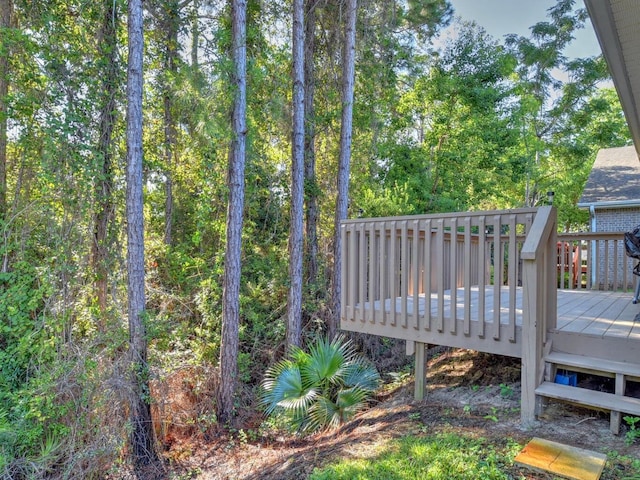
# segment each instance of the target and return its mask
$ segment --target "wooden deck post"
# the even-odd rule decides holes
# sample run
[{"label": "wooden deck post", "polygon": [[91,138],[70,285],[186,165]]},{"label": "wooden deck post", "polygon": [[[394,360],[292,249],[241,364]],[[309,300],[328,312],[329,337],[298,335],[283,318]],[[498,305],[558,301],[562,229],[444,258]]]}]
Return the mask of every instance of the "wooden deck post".
[{"label": "wooden deck post", "polygon": [[[620,432],[621,416],[621,412],[612,410],[610,413],[610,431],[617,436]],[[617,373],[615,379],[615,394],[620,396],[625,395],[626,385],[626,380],[625,375],[621,373]]]},{"label": "wooden deck post", "polygon": [[538,327],[541,317],[543,306],[540,298],[538,298],[536,285],[540,285],[540,276],[534,261],[523,261],[523,284],[528,287],[523,290],[522,360],[521,365],[521,420],[524,425],[529,425],[535,421],[537,412],[535,390],[538,385],[537,374],[542,367],[539,352],[542,352],[542,333]]},{"label": "wooden deck post", "polygon": [[413,347],[415,350],[415,379],[414,400],[420,401],[424,399],[426,388],[426,344],[421,342],[407,342],[407,350],[409,350],[409,343],[413,343]]},{"label": "wooden deck post", "polygon": [[535,390],[542,383],[544,372],[543,348],[546,338],[547,326],[555,326],[557,313],[557,294],[555,282],[556,240],[556,210],[550,207],[541,207],[535,218],[522,250],[523,268],[523,310],[522,343],[521,398],[521,422],[527,426],[534,422],[539,411]]}]

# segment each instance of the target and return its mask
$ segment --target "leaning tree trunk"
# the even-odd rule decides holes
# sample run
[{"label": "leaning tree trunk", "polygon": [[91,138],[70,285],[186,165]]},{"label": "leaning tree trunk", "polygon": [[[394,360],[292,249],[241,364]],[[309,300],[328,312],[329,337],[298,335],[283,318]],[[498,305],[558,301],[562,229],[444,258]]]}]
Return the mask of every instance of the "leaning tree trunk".
[{"label": "leaning tree trunk", "polygon": [[142,0],[129,0],[128,10],[129,51],[127,85],[127,165],[126,178],[127,182],[126,203],[127,233],[128,311],[130,346],[130,368],[131,382],[130,415],[131,428],[129,442],[137,478],[157,478],[161,476],[161,464],[155,448],[155,441],[151,418],[146,333],[144,318],[146,305],[145,292],[142,166],[143,155],[142,146],[142,100],[143,78],[143,15]]},{"label": "leaning tree trunk", "polygon": [[327,327],[329,338],[333,338],[338,330],[341,302],[341,242],[340,227],[341,221],[347,217],[352,133],[352,122],[354,95],[355,67],[355,33],[357,0],[346,0],[345,5],[345,34],[343,56],[342,79],[342,111],[340,145],[337,181],[337,196],[334,223],[334,257],[332,277],[332,308]]},{"label": "leaning tree trunk", "polygon": [[304,0],[294,0],[293,5],[293,118],[292,145],[291,190],[289,249],[289,287],[287,307],[287,346],[301,346],[302,335],[301,326],[302,300],[303,232],[304,198],[304,140],[305,134],[304,125]]},{"label": "leaning tree trunk", "polygon": [[234,102],[232,122],[233,136],[231,144],[228,173],[229,200],[227,214],[227,223],[223,299],[222,328],[220,352],[220,372],[217,410],[218,420],[221,424],[230,422],[233,411],[233,398],[237,373],[239,322],[240,313],[239,300],[241,269],[241,257],[244,197],[246,142],[246,16],[247,4],[246,0],[232,0],[232,53],[235,66],[233,75],[234,91]]}]

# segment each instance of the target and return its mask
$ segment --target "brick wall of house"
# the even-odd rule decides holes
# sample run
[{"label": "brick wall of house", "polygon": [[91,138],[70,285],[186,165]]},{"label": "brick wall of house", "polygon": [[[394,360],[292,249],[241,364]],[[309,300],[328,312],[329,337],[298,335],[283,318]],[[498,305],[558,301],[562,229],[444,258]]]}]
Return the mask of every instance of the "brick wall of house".
[{"label": "brick wall of house", "polygon": [[[622,232],[631,230],[640,224],[640,207],[635,207],[631,208],[622,208],[599,210],[596,211],[596,231],[601,232]],[[605,272],[606,268],[605,263],[605,249],[604,245],[599,249],[597,261],[595,263],[600,273],[601,278],[611,278],[611,273],[616,263],[619,270],[623,268],[628,269],[632,268],[636,261],[626,257],[624,246],[620,241],[616,248],[612,243],[608,245],[609,276]],[[634,276],[630,276],[629,280],[634,281]],[[627,288],[633,288],[633,285],[627,285]]]},{"label": "brick wall of house", "polygon": [[629,231],[631,230],[640,223],[640,208],[635,207],[633,208],[623,208],[600,210],[596,210],[596,231],[603,232],[608,232]]}]

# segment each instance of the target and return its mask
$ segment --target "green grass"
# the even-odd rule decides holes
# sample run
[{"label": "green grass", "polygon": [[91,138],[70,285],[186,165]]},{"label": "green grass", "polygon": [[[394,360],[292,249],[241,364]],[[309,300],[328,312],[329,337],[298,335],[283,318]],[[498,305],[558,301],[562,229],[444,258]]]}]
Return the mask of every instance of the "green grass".
[{"label": "green grass", "polygon": [[[343,459],[321,469],[316,468],[308,480],[446,480],[507,479],[511,480],[527,478],[522,474],[531,472],[513,465],[513,459],[523,447],[513,440],[505,437],[498,445],[486,439],[448,432],[425,436],[409,436],[391,441],[379,449],[381,453],[376,456]],[[605,480],[640,480],[640,459],[629,456],[620,455],[612,450],[608,455],[608,462],[600,479]],[[539,478],[554,478],[550,475]]]},{"label": "green grass", "polygon": [[471,480],[482,479],[512,479],[512,460],[522,447],[514,441],[507,440],[501,445],[492,445],[486,439],[462,436],[451,433],[445,433],[424,437],[409,436],[390,442],[381,454],[372,458],[345,459],[322,469],[316,469],[309,478],[313,480],[426,480],[467,479]]}]

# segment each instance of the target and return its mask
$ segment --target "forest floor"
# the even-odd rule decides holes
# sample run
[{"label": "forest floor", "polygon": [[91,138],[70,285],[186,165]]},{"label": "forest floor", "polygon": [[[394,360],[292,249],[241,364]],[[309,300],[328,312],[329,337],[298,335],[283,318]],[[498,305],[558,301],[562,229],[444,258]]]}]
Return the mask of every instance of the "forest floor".
[{"label": "forest floor", "polygon": [[[520,360],[470,351],[437,347],[429,350],[428,393],[423,401],[413,401],[413,381],[405,375],[390,382],[377,398],[374,406],[337,430],[304,437],[281,436],[256,429],[228,431],[209,440],[192,438],[174,441],[167,455],[173,465],[171,479],[225,480],[230,479],[296,480],[305,478],[315,469],[342,458],[357,457],[376,457],[388,442],[409,434],[424,435],[446,432],[481,437],[500,445],[508,437],[524,446],[534,436],[592,450],[640,458],[640,444],[626,445],[624,426],[619,437],[610,433],[608,415],[559,403],[550,403],[539,422],[532,428],[523,429],[519,422],[520,376]],[[629,478],[623,463],[619,463],[611,456],[602,479]],[[553,479],[551,475],[536,473],[513,465],[512,478]],[[256,418],[255,425],[259,425],[261,420]]]}]

